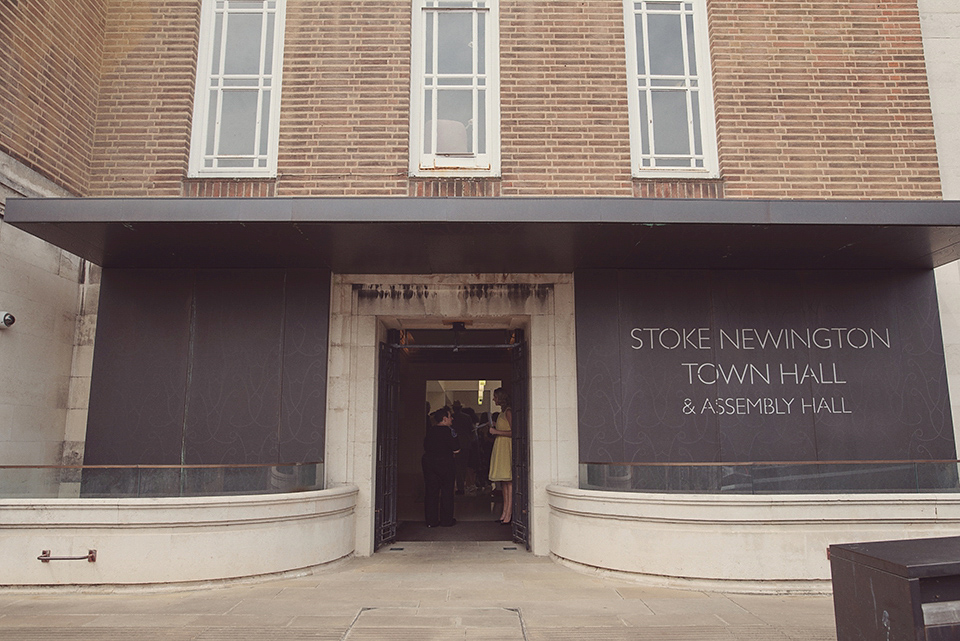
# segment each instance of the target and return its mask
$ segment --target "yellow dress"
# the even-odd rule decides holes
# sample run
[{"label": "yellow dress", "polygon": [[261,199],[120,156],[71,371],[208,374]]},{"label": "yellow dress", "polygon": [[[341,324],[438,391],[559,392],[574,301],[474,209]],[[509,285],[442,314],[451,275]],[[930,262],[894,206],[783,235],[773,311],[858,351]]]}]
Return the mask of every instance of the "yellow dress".
[{"label": "yellow dress", "polygon": [[[491,455],[489,473],[488,478],[492,481],[512,481],[512,438],[503,436],[497,436],[494,442]],[[497,420],[495,428],[500,431],[511,431],[511,428],[506,418],[506,412],[508,408],[503,408]]]}]

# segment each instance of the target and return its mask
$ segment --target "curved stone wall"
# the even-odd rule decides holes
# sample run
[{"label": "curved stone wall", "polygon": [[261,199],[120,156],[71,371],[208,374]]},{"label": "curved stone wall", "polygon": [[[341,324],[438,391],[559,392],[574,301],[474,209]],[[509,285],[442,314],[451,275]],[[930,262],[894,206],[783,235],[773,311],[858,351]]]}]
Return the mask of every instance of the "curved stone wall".
[{"label": "curved stone wall", "polygon": [[550,551],[556,558],[579,569],[616,574],[654,584],[700,589],[752,593],[788,592],[797,593],[829,593],[830,585],[829,544],[960,535],[960,496],[949,494],[805,495],[696,495],[593,491],[552,485],[547,488],[550,510]]},{"label": "curved stone wall", "polygon": [[[201,497],[96,499],[0,499],[0,582],[4,585],[37,586],[47,585],[154,584],[223,580],[302,570],[340,559],[353,553],[355,537],[355,507],[359,488],[351,484],[324,490],[284,494]],[[43,562],[37,559],[45,549],[53,556],[86,556],[89,550],[97,550],[95,563],[81,560]]]}]

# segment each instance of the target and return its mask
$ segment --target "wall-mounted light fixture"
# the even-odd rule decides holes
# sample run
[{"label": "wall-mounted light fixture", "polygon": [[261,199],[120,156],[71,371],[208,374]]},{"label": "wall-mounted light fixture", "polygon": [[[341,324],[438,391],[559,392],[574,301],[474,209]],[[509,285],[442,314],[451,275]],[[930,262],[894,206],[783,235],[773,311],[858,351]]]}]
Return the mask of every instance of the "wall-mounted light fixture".
[{"label": "wall-mounted light fixture", "polygon": [[0,330],[9,328],[15,323],[16,319],[10,312],[0,311]]}]

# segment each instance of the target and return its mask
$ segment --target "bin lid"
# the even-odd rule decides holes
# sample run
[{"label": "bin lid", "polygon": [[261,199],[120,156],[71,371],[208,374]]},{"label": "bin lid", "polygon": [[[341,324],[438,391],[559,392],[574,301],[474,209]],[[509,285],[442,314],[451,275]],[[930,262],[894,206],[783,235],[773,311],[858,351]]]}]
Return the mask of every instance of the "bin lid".
[{"label": "bin lid", "polygon": [[960,574],[960,536],[949,537],[882,541],[833,545],[829,546],[830,559],[842,559],[891,573],[906,578],[920,578]]}]

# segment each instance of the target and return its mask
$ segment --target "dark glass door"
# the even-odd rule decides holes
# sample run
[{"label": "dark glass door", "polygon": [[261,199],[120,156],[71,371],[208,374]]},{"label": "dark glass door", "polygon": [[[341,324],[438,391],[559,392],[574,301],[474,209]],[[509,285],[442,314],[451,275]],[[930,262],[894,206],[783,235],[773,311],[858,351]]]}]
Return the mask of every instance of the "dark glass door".
[{"label": "dark glass door", "polygon": [[397,522],[398,447],[399,429],[399,395],[400,387],[399,364],[399,350],[390,344],[380,343],[378,422],[376,446],[376,485],[374,550],[396,540]]},{"label": "dark glass door", "polygon": [[513,510],[512,521],[514,542],[523,543],[529,551],[529,453],[528,420],[529,415],[527,350],[523,330],[514,330],[513,335],[513,344],[510,350],[512,367],[511,395],[513,423],[511,427],[513,434],[512,452],[513,460]]}]

